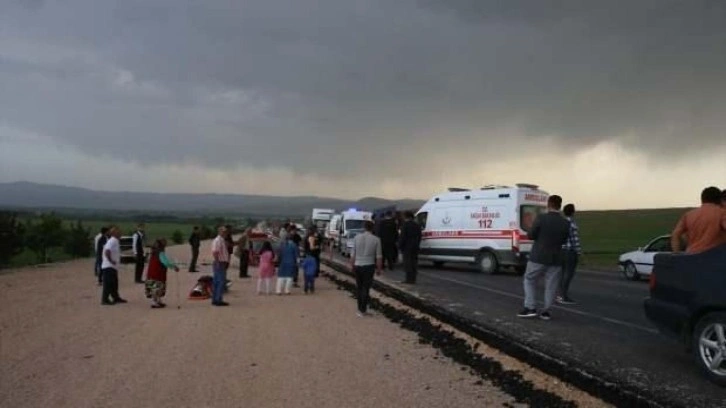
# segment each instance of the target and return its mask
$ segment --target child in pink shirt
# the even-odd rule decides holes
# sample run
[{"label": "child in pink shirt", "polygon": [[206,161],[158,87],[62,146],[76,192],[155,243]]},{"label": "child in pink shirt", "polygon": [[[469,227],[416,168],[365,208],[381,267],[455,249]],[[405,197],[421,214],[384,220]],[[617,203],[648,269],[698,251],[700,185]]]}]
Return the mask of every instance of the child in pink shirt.
[{"label": "child in pink shirt", "polygon": [[265,241],[260,251],[259,264],[259,273],[257,283],[257,294],[260,295],[262,283],[264,281],[266,289],[266,294],[270,295],[270,285],[275,272],[275,267],[274,263],[275,257],[270,241]]}]

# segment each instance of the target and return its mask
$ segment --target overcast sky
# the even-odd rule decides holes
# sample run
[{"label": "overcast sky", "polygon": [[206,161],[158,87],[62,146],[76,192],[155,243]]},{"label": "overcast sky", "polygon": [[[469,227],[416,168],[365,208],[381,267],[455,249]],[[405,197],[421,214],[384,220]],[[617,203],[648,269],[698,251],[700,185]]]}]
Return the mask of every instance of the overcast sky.
[{"label": "overcast sky", "polygon": [[476,187],[486,184],[535,183],[587,209],[682,206],[697,205],[700,189],[711,184],[726,188],[726,2],[718,0],[503,1],[495,0],[122,0],[0,0],[0,181],[28,180],[108,190],[247,193],[285,195],[309,194],[349,198],[368,196],[426,198],[449,186]]}]

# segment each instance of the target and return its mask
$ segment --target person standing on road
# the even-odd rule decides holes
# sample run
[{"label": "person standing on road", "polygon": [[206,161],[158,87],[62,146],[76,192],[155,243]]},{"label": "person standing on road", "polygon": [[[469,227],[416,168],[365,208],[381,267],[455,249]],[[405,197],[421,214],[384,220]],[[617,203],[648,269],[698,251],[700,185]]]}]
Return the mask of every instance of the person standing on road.
[{"label": "person standing on road", "polygon": [[381,240],[384,264],[384,268],[387,266],[389,270],[393,270],[397,262],[398,258],[397,244],[399,236],[398,231],[398,227],[395,220],[394,221],[392,211],[386,211],[384,219],[380,221],[379,230],[378,228],[379,234],[378,235]]},{"label": "person standing on road", "polygon": [[298,273],[298,264],[299,248],[292,238],[292,234],[289,233],[284,242],[281,243],[280,254],[280,258],[277,283],[276,288],[276,294],[279,295],[284,294],[289,295],[293,276]]},{"label": "person standing on road", "polygon": [[268,296],[270,293],[270,284],[275,272],[275,267],[274,263],[275,259],[275,255],[271,244],[269,241],[265,241],[260,249],[257,288],[257,294],[260,295],[263,281],[265,283],[266,293]]},{"label": "person standing on road", "polygon": [[101,305],[113,305],[119,303],[128,303],[125,299],[121,298],[118,291],[118,268],[120,264],[120,244],[119,239],[121,235],[119,227],[113,226],[109,230],[109,238],[103,248],[103,258],[101,267],[103,276],[102,281],[102,294]]},{"label": "person standing on road", "polygon": [[399,246],[403,256],[403,261],[406,277],[401,283],[411,284],[415,284],[417,278],[418,256],[422,234],[420,225],[414,219],[414,214],[410,211],[406,211],[404,216],[405,220],[402,226],[399,241]]},{"label": "person standing on road", "polygon": [[561,304],[576,304],[569,296],[569,288],[572,280],[575,274],[579,259],[581,255],[581,247],[579,233],[579,229],[574,218],[575,214],[575,208],[574,204],[566,204],[563,209],[564,216],[570,222],[569,231],[569,236],[563,247],[564,250],[562,275],[560,287],[560,294],[557,298],[557,302]]},{"label": "person standing on road", "polygon": [[319,267],[318,262],[315,257],[310,254],[307,254],[304,259],[302,264],[304,277],[304,293],[306,294],[311,293],[312,295],[315,291],[315,281],[316,275],[319,271]]},{"label": "person standing on road", "polygon": [[702,191],[701,198],[702,206],[689,211],[681,217],[671,235],[671,244],[673,252],[682,252],[681,240],[685,235],[687,243],[686,253],[691,254],[703,252],[726,243],[726,210],[721,205],[721,190],[716,187],[708,187]]},{"label": "person standing on road", "polygon": [[223,295],[225,290],[226,280],[226,273],[230,259],[226,239],[228,233],[226,226],[220,226],[218,229],[218,234],[212,243],[213,271],[212,305],[217,306],[228,306],[229,304],[223,301]]},{"label": "person standing on road", "polygon": [[[300,250],[300,245],[303,240],[299,233],[296,224],[289,224],[289,228],[287,236],[294,244],[298,251],[296,257],[296,261],[299,256]],[[298,288],[299,286],[298,282],[299,274],[299,268],[297,262],[296,266],[292,274],[292,283],[293,287]]]},{"label": "person standing on road", "polygon": [[374,224],[371,220],[364,223],[365,232],[355,236],[351,253],[351,262],[350,266],[355,275],[356,281],[356,293],[358,308],[357,315],[361,317],[369,313],[367,311],[370,296],[369,293],[374,280],[374,274],[381,275],[382,265],[382,248],[380,239],[373,234]]},{"label": "person standing on road", "polygon": [[201,239],[201,235],[198,226],[194,226],[193,230],[190,236],[188,241],[191,248],[192,257],[189,266],[189,273],[199,272],[196,268],[198,259]]},{"label": "person standing on road", "polygon": [[103,249],[105,245],[108,240],[109,227],[102,227],[99,234],[95,237],[94,242],[95,263],[94,272],[99,286],[103,285],[102,284],[102,273]]},{"label": "person standing on road", "polygon": [[315,277],[319,277],[320,267],[320,259],[321,251],[319,235],[317,234],[317,230],[315,226],[311,226],[308,231],[308,233],[304,244],[305,254],[313,257],[316,263],[316,268]]},{"label": "person standing on road", "polygon": [[250,277],[248,273],[250,250],[250,240],[251,228],[246,228],[243,234],[241,235],[236,244],[237,246],[237,253],[239,257],[239,278],[248,278]]},{"label": "person standing on road", "polygon": [[563,261],[563,246],[569,237],[570,229],[570,224],[560,213],[562,198],[557,195],[553,195],[548,198],[548,211],[536,217],[528,233],[528,238],[534,241],[524,276],[523,283],[525,296],[524,308],[517,316],[523,318],[537,317],[535,292],[537,281],[541,276],[545,276],[545,286],[544,307],[539,314],[540,318],[547,321],[552,317],[549,311],[555,299],[559,284]]},{"label": "person standing on road", "polygon": [[138,223],[136,232],[132,235],[132,243],[133,251],[135,259],[135,283],[143,284],[143,274],[145,262],[144,249],[145,245],[145,236],[144,229],[145,225],[142,223]]},{"label": "person standing on road", "polygon": [[162,238],[155,241],[152,247],[149,262],[145,284],[145,296],[152,300],[151,308],[162,308],[166,306],[161,300],[166,294],[167,270],[172,269],[178,273],[180,269],[166,256],[165,249],[167,244],[166,240]]}]

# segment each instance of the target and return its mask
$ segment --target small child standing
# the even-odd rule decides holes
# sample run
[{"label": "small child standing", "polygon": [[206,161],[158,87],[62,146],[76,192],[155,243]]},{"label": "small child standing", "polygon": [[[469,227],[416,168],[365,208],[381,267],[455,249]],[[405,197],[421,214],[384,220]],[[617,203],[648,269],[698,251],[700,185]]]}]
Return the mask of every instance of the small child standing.
[{"label": "small child standing", "polygon": [[302,265],[304,272],[304,291],[307,295],[307,292],[314,293],[315,289],[315,278],[317,271],[317,262],[315,258],[312,254],[308,254],[305,258]]},{"label": "small child standing", "polygon": [[275,272],[275,267],[274,262],[275,256],[270,241],[265,241],[262,246],[259,257],[259,267],[257,285],[257,295],[261,294],[262,284],[264,281],[267,296],[270,294],[270,285]]}]

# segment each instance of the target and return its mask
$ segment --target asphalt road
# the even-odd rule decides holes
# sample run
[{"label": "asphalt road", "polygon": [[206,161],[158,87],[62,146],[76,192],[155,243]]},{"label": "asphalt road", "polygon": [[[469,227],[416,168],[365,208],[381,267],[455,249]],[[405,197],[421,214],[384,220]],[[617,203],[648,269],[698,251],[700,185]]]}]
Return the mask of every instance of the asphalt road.
[{"label": "asphalt road", "polygon": [[[647,320],[643,311],[643,301],[648,295],[647,282],[625,281],[617,271],[611,272],[580,270],[573,281],[570,293],[578,304],[570,306],[555,306],[552,311],[553,320],[546,322],[538,319],[524,320],[516,317],[516,313],[521,309],[523,300],[522,277],[512,274],[484,275],[465,265],[448,264],[442,269],[436,269],[427,262],[421,262],[417,285],[398,284],[404,277],[402,269],[384,272],[382,279],[439,305],[500,330],[554,356],[568,360],[575,359],[590,372],[605,374],[637,387],[665,397],[675,405],[694,407],[726,407],[726,391],[701,377],[691,357],[680,344],[660,334]],[[350,261],[336,255],[333,260],[346,264]],[[541,301],[543,289],[537,294]]]}]

